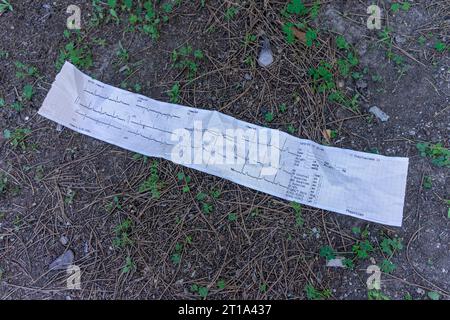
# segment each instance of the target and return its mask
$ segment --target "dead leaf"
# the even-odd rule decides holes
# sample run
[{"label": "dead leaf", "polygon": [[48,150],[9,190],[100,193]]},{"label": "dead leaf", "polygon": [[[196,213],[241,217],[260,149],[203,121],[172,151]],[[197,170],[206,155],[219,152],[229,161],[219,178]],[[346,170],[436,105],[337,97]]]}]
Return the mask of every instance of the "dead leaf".
[{"label": "dead leaf", "polygon": [[327,142],[330,143],[331,139],[331,131],[330,129],[326,129],[322,131],[322,133]]},{"label": "dead leaf", "polygon": [[294,34],[297,38],[299,40],[303,42],[304,43],[306,43],[306,33],[300,30],[295,27],[292,27],[292,30]]}]

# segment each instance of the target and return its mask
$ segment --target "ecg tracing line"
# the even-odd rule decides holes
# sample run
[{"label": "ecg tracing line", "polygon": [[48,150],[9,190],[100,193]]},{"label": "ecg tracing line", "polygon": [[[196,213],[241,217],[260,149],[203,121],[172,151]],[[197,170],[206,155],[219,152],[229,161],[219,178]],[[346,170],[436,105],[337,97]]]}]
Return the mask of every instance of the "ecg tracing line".
[{"label": "ecg tracing line", "polygon": [[129,130],[127,130],[127,132],[137,136],[139,136],[150,141],[153,141],[163,145],[174,146],[174,144],[172,144],[165,142],[161,140],[155,139],[151,137],[146,136],[142,134],[141,133],[136,131],[136,132]]},{"label": "ecg tracing line", "polygon": [[182,117],[168,113],[164,113],[156,110],[150,109],[152,108],[147,107],[137,104],[135,106],[141,109],[143,109],[149,112],[151,112],[164,116],[172,118],[176,118],[180,119]]},{"label": "ecg tracing line", "polygon": [[79,105],[84,108],[92,111],[98,114],[104,115],[110,117],[124,122],[126,120],[122,118],[121,118],[117,115],[114,113],[115,114],[110,114],[106,112],[103,112],[103,111],[101,108],[100,111],[95,109],[94,107],[90,107],[91,103],[90,102],[89,106],[88,106],[80,102]]},{"label": "ecg tracing line", "polygon": [[122,130],[123,129],[110,123],[107,123],[98,119],[91,117],[86,114],[82,113],[78,110],[75,111],[75,112],[80,115],[97,123],[98,124],[102,124],[108,127],[112,127],[118,130]]},{"label": "ecg tracing line", "polygon": [[103,96],[95,92],[90,91],[87,89],[82,90],[86,93],[90,94],[97,97],[110,101],[120,104],[127,105],[125,106],[130,106],[130,104],[121,100],[117,99],[109,98],[111,97]]},{"label": "ecg tracing line", "polygon": [[142,122],[130,121],[130,123],[140,126],[144,129],[147,128],[156,130],[162,132],[170,134],[174,133],[171,131],[166,130],[151,126],[143,124]]}]

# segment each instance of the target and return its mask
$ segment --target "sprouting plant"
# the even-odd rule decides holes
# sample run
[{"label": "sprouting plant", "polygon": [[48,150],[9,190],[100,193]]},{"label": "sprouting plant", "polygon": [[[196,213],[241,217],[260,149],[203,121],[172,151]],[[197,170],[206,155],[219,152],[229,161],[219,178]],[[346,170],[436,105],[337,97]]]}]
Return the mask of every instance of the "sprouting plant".
[{"label": "sprouting plant", "polygon": [[419,45],[424,46],[426,44],[427,40],[428,39],[424,36],[422,35],[418,38],[417,42],[418,40]]},{"label": "sprouting plant", "polygon": [[196,195],[196,199],[199,201],[204,201],[206,199],[208,195],[206,193],[200,192]]},{"label": "sprouting plant", "polygon": [[38,71],[36,67],[30,66],[27,65],[19,61],[16,61],[15,64],[16,70],[16,74],[15,74],[18,79],[23,79],[27,77],[37,76]]},{"label": "sprouting plant", "polygon": [[198,50],[193,50],[192,46],[184,46],[177,50],[176,49],[172,51],[171,59],[172,59],[172,67],[183,70],[187,68],[189,78],[194,77],[198,69],[198,64],[196,63],[204,58],[204,54],[201,50],[197,49]]},{"label": "sprouting plant", "polygon": [[137,153],[135,153],[132,158],[134,159],[132,160],[138,160],[142,159],[144,164],[146,164],[148,161],[148,157],[144,155]]},{"label": "sprouting plant", "polygon": [[436,42],[434,47],[436,50],[437,51],[441,53],[445,51],[446,51],[447,47],[448,46],[444,43],[440,41]]},{"label": "sprouting plant", "polygon": [[119,248],[123,248],[129,245],[133,244],[133,242],[130,238],[130,233],[132,225],[132,221],[130,219],[126,219],[117,225],[114,229],[115,236],[113,240],[113,244],[114,246]]},{"label": "sprouting plant", "polygon": [[72,41],[65,45],[64,49],[60,50],[60,53],[56,62],[56,66],[57,70],[61,69],[65,61],[68,60],[75,65],[80,68],[86,69],[92,66],[93,62],[91,53],[88,47],[82,42],[81,38],[77,38],[79,45],[76,45],[74,41]]},{"label": "sprouting plant", "polygon": [[434,144],[425,142],[420,142],[415,145],[422,157],[427,157],[431,159],[433,164],[439,167],[450,167],[450,149],[443,147],[441,143]]},{"label": "sprouting plant", "polygon": [[396,13],[401,10],[405,11],[405,12],[410,10],[411,6],[411,3],[407,1],[403,2],[396,2],[391,5],[391,11],[394,13]]},{"label": "sprouting plant", "polygon": [[255,218],[256,217],[258,216],[260,212],[258,208],[256,208],[252,210],[251,213],[251,217]]},{"label": "sprouting plant", "polygon": [[432,187],[432,178],[429,176],[424,176],[422,183],[422,187],[427,190],[431,189]]},{"label": "sprouting plant", "polygon": [[106,205],[106,210],[109,212],[111,212],[115,210],[116,209],[121,209],[122,207],[120,203],[120,200],[118,196],[114,196],[112,201]]},{"label": "sprouting plant", "polygon": [[428,298],[430,298],[432,300],[440,300],[441,295],[437,292],[435,291],[431,291],[427,293]]},{"label": "sprouting plant", "polygon": [[228,216],[228,221],[233,222],[237,220],[237,216],[236,213],[232,212],[233,213],[229,213]]},{"label": "sprouting plant", "polygon": [[318,91],[319,93],[323,93],[336,87],[333,76],[332,71],[332,66],[328,63],[322,61],[317,68],[311,68],[309,71],[310,76],[314,79],[314,86]]},{"label": "sprouting plant", "polygon": [[26,128],[18,128],[20,129],[15,129],[12,133],[9,129],[5,129],[3,132],[3,136],[4,138],[9,140],[11,144],[14,148],[20,147],[22,150],[26,150],[26,145],[25,141],[27,137],[31,132],[31,130]]},{"label": "sprouting plant", "polygon": [[269,112],[265,113],[264,117],[265,121],[269,123],[273,121],[275,116],[274,117],[274,113],[272,112]]},{"label": "sprouting plant", "polygon": [[235,19],[234,18],[238,12],[238,9],[236,7],[232,6],[226,9],[228,10],[225,11],[225,15],[224,15],[226,20],[229,21],[233,19]]},{"label": "sprouting plant", "polygon": [[346,40],[345,37],[341,36],[338,36],[336,39],[336,44],[339,49],[343,50],[347,50],[351,47],[350,46]]},{"label": "sprouting plant", "polygon": [[27,100],[31,100],[34,93],[33,90],[33,86],[29,84],[26,84],[23,88],[23,97]]},{"label": "sprouting plant", "polygon": [[120,21],[118,14],[116,8],[117,4],[117,0],[108,0],[107,3],[107,4],[109,8],[109,13],[111,17],[115,20],[118,25]]},{"label": "sprouting plant", "polygon": [[372,81],[377,82],[382,82],[383,79],[381,75],[377,74],[373,75],[372,76]]},{"label": "sprouting plant", "polygon": [[212,189],[214,190],[211,190],[210,194],[213,199],[218,199],[220,197],[221,193],[221,191],[216,189]]},{"label": "sprouting plant", "polygon": [[268,283],[261,283],[259,286],[259,291],[263,293],[267,292],[268,285],[266,284]]},{"label": "sprouting plant", "polygon": [[178,181],[182,182],[183,184],[182,192],[185,193],[189,192],[190,190],[189,184],[191,181],[191,177],[186,175],[182,172],[179,172],[177,175]]},{"label": "sprouting plant", "polygon": [[357,258],[362,259],[366,259],[369,257],[369,253],[373,252],[375,250],[374,249],[371,243],[367,240],[363,241],[359,241],[352,247],[352,251],[356,254]]},{"label": "sprouting plant", "polygon": [[180,99],[180,86],[178,82],[174,84],[168,92],[168,93],[170,100],[171,103],[179,103]]},{"label": "sprouting plant", "polygon": [[211,214],[209,213],[213,212],[213,208],[214,209],[212,204],[204,202],[202,204],[202,211],[206,214]]},{"label": "sprouting plant", "polygon": [[305,288],[307,299],[312,300],[320,300],[330,298],[332,294],[330,289],[326,289],[322,291],[315,289],[315,287],[311,284],[307,284]]},{"label": "sprouting plant", "polygon": [[129,59],[129,54],[128,50],[124,48],[121,42],[119,40],[119,47],[116,53],[117,56],[119,60],[119,64],[126,63]]},{"label": "sprouting plant", "polygon": [[253,34],[246,34],[244,43],[246,46],[252,43],[256,42],[257,38],[257,36]]},{"label": "sprouting plant", "polygon": [[192,291],[190,292],[198,293],[199,296],[204,299],[207,297],[208,293],[208,288],[206,287],[200,286],[196,284],[193,284],[190,289]]},{"label": "sprouting plant", "polygon": [[189,235],[185,237],[184,244],[182,243],[177,242],[175,245],[174,250],[170,258],[173,264],[174,263],[176,265],[180,263],[182,261],[181,260],[183,249],[187,247],[191,244],[192,244],[192,236]]},{"label": "sprouting plant", "polygon": [[8,0],[1,0],[0,5],[0,13],[2,13],[8,10],[12,12],[13,12],[13,8],[11,4]]},{"label": "sprouting plant", "polygon": [[397,266],[389,260],[384,258],[380,266],[380,269],[382,272],[390,274],[391,273],[397,268]]},{"label": "sprouting plant", "polygon": [[150,170],[150,176],[141,184],[139,188],[139,192],[143,193],[146,192],[150,192],[153,198],[158,199],[160,196],[160,189],[161,189],[163,185],[164,184],[160,182],[158,172],[158,163],[155,159],[152,164]]},{"label": "sprouting plant", "polygon": [[217,288],[221,290],[225,289],[226,285],[225,281],[222,279],[220,279],[217,283]]},{"label": "sprouting plant", "polygon": [[322,246],[319,253],[321,257],[325,258],[328,261],[336,258],[336,254],[333,248],[329,246]]},{"label": "sprouting plant", "polygon": [[64,203],[68,205],[72,205],[73,203],[74,198],[76,194],[76,192],[71,189],[68,189],[64,199]]},{"label": "sprouting plant", "polygon": [[136,266],[134,262],[130,256],[126,257],[125,264],[122,269],[122,273],[127,273],[136,269]]},{"label": "sprouting plant", "polygon": [[19,101],[14,101],[16,102],[12,103],[10,107],[14,110],[18,112],[22,111],[24,109],[24,105]]},{"label": "sprouting plant", "polygon": [[308,10],[302,0],[290,0],[285,9],[286,13],[292,15],[306,15],[308,12]]},{"label": "sprouting plant", "polygon": [[379,33],[380,42],[381,41],[386,44],[390,46],[392,43],[392,31],[390,28],[386,27]]},{"label": "sprouting plant", "polygon": [[307,47],[312,47],[315,41],[318,37],[317,30],[309,28],[306,32],[305,37],[306,41],[305,43]]},{"label": "sprouting plant", "polygon": [[302,227],[304,224],[304,220],[302,214],[302,205],[296,202],[291,202],[290,204],[293,210],[294,210],[295,218],[295,225],[298,227]]},{"label": "sprouting plant", "polygon": [[290,124],[287,126],[287,131],[291,134],[293,135],[294,133],[295,135],[296,129],[294,126],[295,125]]},{"label": "sprouting plant", "polygon": [[392,239],[391,238],[383,237],[383,239],[381,243],[380,242],[381,251],[389,256],[391,256],[396,252],[394,251],[401,250],[403,247],[403,245],[400,239],[396,238]]},{"label": "sprouting plant", "polygon": [[380,290],[377,290],[373,289],[368,291],[368,300],[390,300],[390,298],[382,293]]}]

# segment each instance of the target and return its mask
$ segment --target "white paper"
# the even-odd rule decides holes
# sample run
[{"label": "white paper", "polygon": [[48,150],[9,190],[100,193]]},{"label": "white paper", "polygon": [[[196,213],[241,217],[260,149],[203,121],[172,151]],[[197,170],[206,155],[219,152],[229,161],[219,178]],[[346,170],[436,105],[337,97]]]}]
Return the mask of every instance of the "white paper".
[{"label": "white paper", "polygon": [[[311,141],[297,138],[280,131],[254,125],[217,112],[162,102],[107,85],[91,78],[78,70],[71,64],[66,62],[51,88],[38,114],[78,132],[147,156],[163,158],[174,161],[173,155],[176,144],[180,145],[180,139],[174,140],[174,131],[181,129],[192,134],[199,133],[209,137],[209,142],[218,143],[219,136],[226,142],[228,130],[242,129],[247,131],[246,140],[250,149],[250,145],[255,144],[262,147],[261,140],[253,140],[247,132],[269,132],[269,137],[278,137],[279,141],[279,156],[274,150],[271,155],[277,156],[275,165],[248,161],[249,157],[243,157],[240,163],[232,164],[219,164],[219,157],[225,159],[226,149],[223,154],[211,152],[211,144],[204,146],[192,145],[186,150],[192,151],[192,157],[201,156],[202,162],[181,163],[188,167],[224,178],[239,184],[280,198],[378,223],[401,227],[408,167],[408,158],[389,157],[320,145]],[[275,146],[275,142],[267,141],[267,146],[271,147]],[[202,123],[202,128],[194,127],[194,123]],[[276,168],[274,172],[264,170]],[[237,158],[236,148],[233,155]]]}]

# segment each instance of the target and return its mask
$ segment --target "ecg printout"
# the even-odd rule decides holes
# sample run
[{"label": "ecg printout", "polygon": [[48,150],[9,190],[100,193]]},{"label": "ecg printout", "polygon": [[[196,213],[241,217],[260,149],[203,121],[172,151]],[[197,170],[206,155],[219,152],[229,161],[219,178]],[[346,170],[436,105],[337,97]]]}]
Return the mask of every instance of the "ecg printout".
[{"label": "ecg printout", "polygon": [[[226,129],[244,129],[247,134],[245,140],[249,145],[253,143],[262,144],[255,137],[263,130],[279,135],[278,162],[275,170],[271,175],[261,173],[268,167],[259,162],[249,161],[247,156],[231,164],[217,164],[206,157],[201,163],[181,164],[194,169],[221,177],[247,187],[287,200],[387,225],[401,226],[403,211],[408,165],[408,158],[389,157],[321,145],[308,140],[300,139],[283,132],[254,125],[217,112],[162,102],[104,84],[84,74],[71,64],[66,62],[51,88],[38,113],[43,116],[75,131],[144,155],[172,160],[172,151],[178,141],[174,141],[172,135],[174,131],[181,128],[190,133],[196,132],[195,122],[202,124],[202,133],[208,132],[209,140],[200,146],[191,145],[193,155],[198,155],[200,151],[215,157],[225,157],[225,154],[211,152],[215,137],[228,138]],[[266,147],[272,146],[270,139]]]}]

